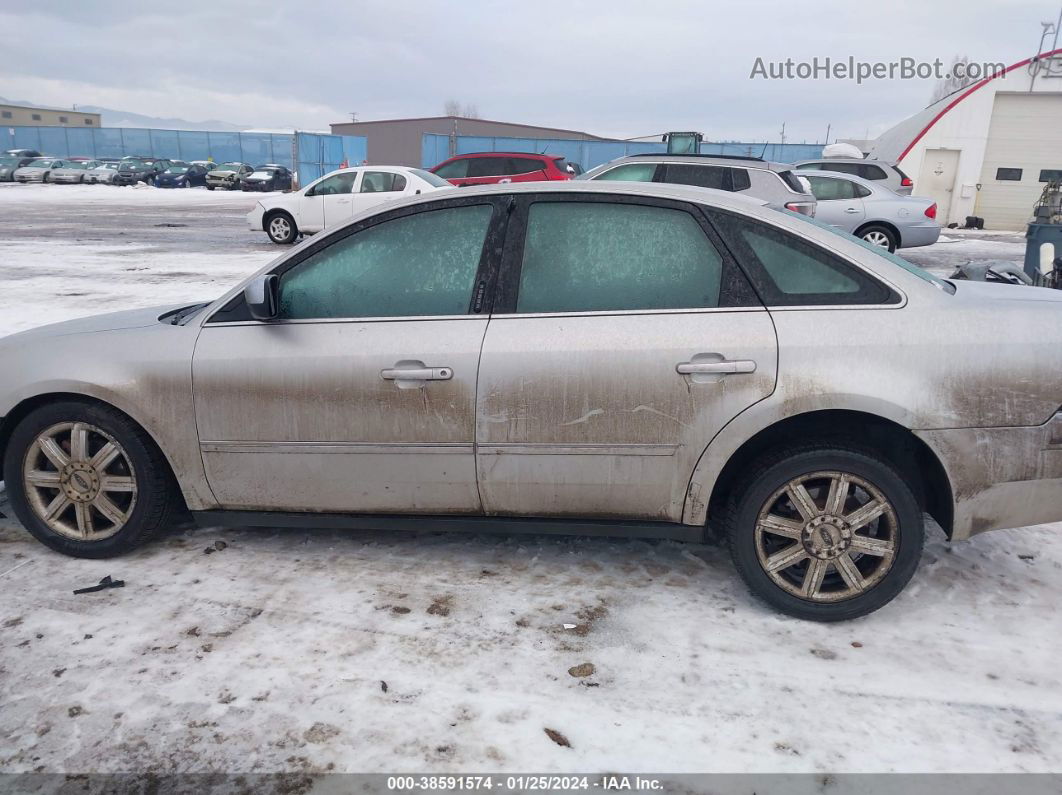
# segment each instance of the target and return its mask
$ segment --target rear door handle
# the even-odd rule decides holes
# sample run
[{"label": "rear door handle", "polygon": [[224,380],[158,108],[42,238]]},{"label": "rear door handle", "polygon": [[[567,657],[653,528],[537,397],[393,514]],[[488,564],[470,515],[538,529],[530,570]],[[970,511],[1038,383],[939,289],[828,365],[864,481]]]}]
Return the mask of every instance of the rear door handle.
[{"label": "rear door handle", "polygon": [[850,207],[845,210],[846,213],[850,214],[854,214],[860,212],[860,210],[856,208],[852,207]]},{"label": "rear door handle", "polygon": [[752,373],[756,371],[756,363],[751,360],[726,360],[715,362],[681,362],[676,367],[676,371],[680,374],[707,374],[711,375],[745,373]]}]

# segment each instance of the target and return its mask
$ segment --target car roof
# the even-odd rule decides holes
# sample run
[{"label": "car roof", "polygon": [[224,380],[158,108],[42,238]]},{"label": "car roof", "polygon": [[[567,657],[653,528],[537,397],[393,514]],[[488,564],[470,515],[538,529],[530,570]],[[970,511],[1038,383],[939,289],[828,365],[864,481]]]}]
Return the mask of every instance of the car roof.
[{"label": "car roof", "polygon": [[758,157],[730,155],[694,154],[671,154],[663,152],[659,153],[642,153],[623,156],[601,165],[613,165],[625,163],[649,162],[666,163],[687,163],[692,162],[734,166],[744,166],[775,171],[784,171],[793,168],[790,164],[764,160]]},{"label": "car roof", "polygon": [[[680,184],[613,181],[570,180],[566,181],[544,181],[479,185],[460,188],[460,196],[521,194],[525,193],[590,194],[610,194],[661,198],[712,205],[724,208],[745,209],[768,205],[767,201],[731,192]],[[439,194],[426,194],[424,198],[439,199]]]},{"label": "car roof", "polygon": [[844,157],[821,157],[817,158],[803,159],[796,161],[794,165],[798,166],[802,164],[811,163],[823,163],[832,162],[856,164],[871,164],[885,166],[893,166],[894,164],[888,161],[866,158]]},{"label": "car roof", "polygon": [[856,183],[869,189],[883,187],[879,183],[845,172],[837,172],[825,170],[810,169],[806,170],[797,168],[792,171],[798,176],[809,177],[825,176],[829,178],[844,179]]},{"label": "car roof", "polygon": [[544,153],[526,152],[516,152],[492,151],[488,152],[467,153],[456,155],[448,159],[453,160],[474,157],[519,157],[539,159],[563,159],[565,155]]}]

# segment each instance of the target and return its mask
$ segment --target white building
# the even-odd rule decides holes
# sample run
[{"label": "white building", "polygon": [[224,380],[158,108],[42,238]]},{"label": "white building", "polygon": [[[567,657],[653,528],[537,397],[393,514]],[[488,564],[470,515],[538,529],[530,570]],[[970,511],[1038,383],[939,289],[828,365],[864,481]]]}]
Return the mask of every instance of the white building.
[{"label": "white building", "polygon": [[1013,64],[1000,76],[985,79],[941,99],[877,137],[867,156],[896,163],[914,180],[914,194],[936,199],[940,223],[963,223],[967,215],[984,217],[986,229],[1023,230],[1048,179],[1062,179],[1062,48]]}]

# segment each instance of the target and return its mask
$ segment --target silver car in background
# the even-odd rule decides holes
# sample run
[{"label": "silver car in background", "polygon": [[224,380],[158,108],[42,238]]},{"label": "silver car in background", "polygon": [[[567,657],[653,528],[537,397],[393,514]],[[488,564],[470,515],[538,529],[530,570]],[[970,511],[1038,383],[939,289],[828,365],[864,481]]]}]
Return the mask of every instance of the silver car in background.
[{"label": "silver car in background", "polygon": [[796,171],[797,175],[807,179],[817,200],[816,220],[828,224],[891,252],[897,249],[930,245],[938,241],[941,229],[936,219],[937,204],[931,199],[898,195],[879,182],[871,182],[848,174],[822,171]]},{"label": "silver car in background", "polygon": [[796,162],[792,167],[801,170],[821,170],[847,174],[880,184],[901,195],[911,195],[914,183],[895,163],[857,158],[821,158]]},{"label": "silver car in background", "polygon": [[51,171],[65,167],[68,163],[62,159],[45,157],[34,160],[25,166],[18,168],[14,173],[14,180],[21,183],[42,182],[51,182]]},{"label": "silver car in background", "polygon": [[97,167],[100,162],[93,160],[84,161],[78,160],[70,160],[64,162],[63,166],[52,170],[50,178],[52,182],[56,183],[79,184],[85,182],[87,173],[89,169]]},{"label": "silver car in background", "polygon": [[954,542],[994,529],[1062,520],[1062,291],[938,279],[901,259],[806,217],[721,191],[674,185],[559,180],[441,190],[382,204],[285,251],[258,273],[210,303],[118,312],[44,327],[0,339],[0,458],[11,506],[22,524],[41,542],[65,554],[99,559],[127,552],[169,526],[185,507],[204,526],[344,527],[568,532],[702,541],[709,526],[725,535],[736,568],[756,595],[790,616],[827,621],[863,616],[897,596],[919,566],[929,512]]},{"label": "silver car in background", "polygon": [[760,199],[777,209],[785,209],[814,217],[816,201],[806,185],[795,177],[789,165],[770,162],[754,157],[692,154],[667,154],[659,153],[621,157],[576,177],[580,180],[588,180],[653,182],[686,185],[726,191]]},{"label": "silver car in background", "polygon": [[107,161],[105,162],[99,162],[93,167],[86,171],[84,182],[91,184],[113,184],[115,176],[119,167],[119,162]]}]

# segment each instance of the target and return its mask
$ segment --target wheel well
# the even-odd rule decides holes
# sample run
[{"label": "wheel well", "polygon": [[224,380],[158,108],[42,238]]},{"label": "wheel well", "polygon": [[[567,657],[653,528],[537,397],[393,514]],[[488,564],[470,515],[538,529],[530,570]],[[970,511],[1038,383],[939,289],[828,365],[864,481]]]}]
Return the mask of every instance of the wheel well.
[{"label": "wheel well", "polygon": [[[93,405],[104,406],[120,414],[143,431],[152,444],[159,450],[175,487],[178,482],[169,461],[151,435],[136,420],[120,409],[104,401],[77,393],[49,393],[29,398],[16,405],[6,416],[0,419],[0,481],[4,476],[3,467],[8,445],[14,429],[23,418],[39,407],[62,401],[73,401]],[[177,495],[182,493],[177,487]]]},{"label": "wheel well", "polygon": [[267,211],[263,216],[262,227],[264,232],[266,231],[270,220],[277,215],[285,215],[290,219],[293,225],[295,224],[294,217],[287,210],[280,208],[276,208]]},{"label": "wheel well", "polygon": [[950,537],[952,530],[953,506],[951,486],[945,471],[937,457],[923,441],[901,425],[874,415],[849,410],[823,410],[787,418],[761,431],[746,441],[730,458],[716,480],[709,503],[709,517],[722,517],[728,495],[754,460],[773,449],[791,444],[796,440],[854,441],[879,453],[894,466],[910,485],[921,508],[935,519]]},{"label": "wheel well", "polygon": [[872,221],[864,224],[857,228],[853,235],[860,236],[863,232],[866,229],[873,226],[879,226],[890,230],[896,239],[898,248],[902,241],[902,237],[898,227],[887,221]]}]

